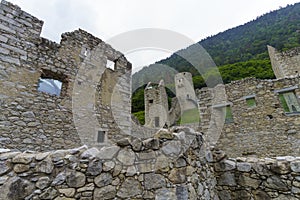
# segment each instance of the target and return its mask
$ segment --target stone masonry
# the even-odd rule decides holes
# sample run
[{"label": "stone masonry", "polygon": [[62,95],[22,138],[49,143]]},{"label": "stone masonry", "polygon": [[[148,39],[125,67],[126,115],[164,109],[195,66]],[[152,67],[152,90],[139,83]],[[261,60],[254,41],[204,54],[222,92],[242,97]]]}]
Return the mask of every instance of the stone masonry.
[{"label": "stone masonry", "polygon": [[[201,122],[200,129],[208,137],[218,137],[214,139],[218,148],[223,150],[231,157],[243,156],[250,155],[260,157],[269,157],[289,155],[298,156],[300,152],[299,146],[300,142],[300,119],[298,111],[292,112],[286,112],[280,99],[280,95],[288,92],[295,95],[294,96],[298,102],[300,94],[299,86],[300,80],[297,76],[296,78],[290,78],[274,80],[260,80],[253,78],[249,78],[242,80],[232,82],[223,86],[219,86],[213,89],[205,88],[197,91],[198,96],[200,103]],[[231,119],[220,118],[221,115],[225,116],[225,113],[218,113],[221,108],[230,107]],[[220,95],[222,92],[219,87],[224,87],[223,91],[227,94]],[[252,104],[248,103],[250,99]]]},{"label": "stone masonry", "polygon": [[278,79],[287,77],[292,76],[299,76],[300,72],[300,64],[299,66],[300,60],[300,47],[297,47],[290,50],[284,52],[280,52],[273,47],[269,46],[268,45],[268,50],[273,70],[275,75]]},{"label": "stone masonry", "polygon": [[194,87],[192,79],[192,74],[188,72],[183,72],[175,75],[175,80],[176,96],[179,102],[182,113],[183,112],[187,110],[195,109],[196,107],[196,110],[198,105],[197,103],[197,99],[195,93]]},{"label": "stone masonry", "polygon": [[22,152],[0,149],[0,199],[14,200],[21,199],[44,199],[67,200],[83,199],[88,200],[111,199],[154,199],[161,200],[186,199],[197,200],[218,199],[214,190],[216,183],[211,167],[205,158],[205,144],[201,134],[195,132],[187,128],[177,128],[170,131],[165,130],[161,130],[154,135],[154,137],[143,140],[136,138],[124,138],[117,142],[118,146],[103,147],[100,151],[96,148],[87,149],[83,147],[75,149],[38,153],[39,152]]},{"label": "stone masonry", "polygon": [[[130,83],[131,65],[121,53],[116,51],[99,39],[80,29],[73,32],[62,34],[62,38],[59,44],[40,37],[43,22],[23,11],[17,6],[3,0],[0,5],[0,87],[0,146],[13,149],[28,150],[45,150],[71,148],[86,144],[90,146],[100,146],[104,143],[108,143],[115,140],[130,131],[130,96],[131,92]],[[60,97],[37,91],[39,78],[51,78],[62,82],[62,87]],[[108,60],[113,61],[114,69],[105,68]],[[102,134],[103,140],[99,143],[99,134]]]},{"label": "stone masonry", "polygon": [[163,79],[161,80],[159,84],[148,83],[144,91],[145,111],[145,125],[146,127],[157,128],[161,128],[165,126],[169,126],[168,104],[168,99]]},{"label": "stone masonry", "polygon": [[224,153],[218,152],[216,162],[212,163],[217,181],[216,191],[220,199],[221,200],[237,199],[272,200],[270,199],[279,200],[296,200],[300,198],[300,157],[295,157],[289,156],[273,158],[253,158],[238,157],[234,159],[224,157]]}]

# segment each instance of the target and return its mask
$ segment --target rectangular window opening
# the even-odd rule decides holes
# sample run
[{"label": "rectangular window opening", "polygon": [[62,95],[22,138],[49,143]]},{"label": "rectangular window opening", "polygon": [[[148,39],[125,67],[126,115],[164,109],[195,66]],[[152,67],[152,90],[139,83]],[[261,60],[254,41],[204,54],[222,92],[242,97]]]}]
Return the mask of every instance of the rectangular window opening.
[{"label": "rectangular window opening", "polygon": [[223,118],[226,124],[233,123],[233,121],[234,123],[233,116],[232,112],[231,107],[230,105],[228,105],[224,106],[215,108],[218,112],[219,115],[221,115],[219,116]]},{"label": "rectangular window opening", "polygon": [[38,81],[37,91],[46,93],[48,94],[57,96],[61,96],[62,92],[62,90],[66,90],[66,76],[62,75],[63,74],[58,74],[49,70],[42,70],[41,76]]},{"label": "rectangular window opening", "polygon": [[152,104],[153,103],[153,99],[152,99],[148,101],[150,102],[148,103]]},{"label": "rectangular window opening", "polygon": [[299,101],[296,96],[293,90],[289,92],[285,92],[279,93],[279,99],[282,106],[286,114],[287,113],[300,113],[300,106]]},{"label": "rectangular window opening", "polygon": [[256,102],[255,97],[251,97],[253,98],[246,98],[246,102],[248,107],[251,108],[257,107],[256,106]]},{"label": "rectangular window opening", "polygon": [[105,139],[105,131],[98,131],[97,140],[98,143],[104,143]]},{"label": "rectangular window opening", "polygon": [[114,70],[115,70],[115,62],[108,59],[107,58],[106,68],[108,68]]},{"label": "rectangular window opening", "polygon": [[155,117],[155,127],[159,127],[159,117]]}]

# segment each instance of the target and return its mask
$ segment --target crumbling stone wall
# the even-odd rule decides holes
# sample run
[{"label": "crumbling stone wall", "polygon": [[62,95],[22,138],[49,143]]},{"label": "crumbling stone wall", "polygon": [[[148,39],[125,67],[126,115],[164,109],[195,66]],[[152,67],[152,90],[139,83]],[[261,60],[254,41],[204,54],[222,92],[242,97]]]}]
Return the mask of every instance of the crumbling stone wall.
[{"label": "crumbling stone wall", "polygon": [[[208,138],[212,138],[218,148],[223,150],[231,157],[235,157],[249,155],[254,155],[260,157],[269,157],[289,155],[298,156],[300,152],[299,146],[300,140],[300,121],[299,112],[287,113],[284,109],[280,99],[280,92],[292,90],[298,102],[300,94],[299,85],[300,78],[296,77],[276,80],[258,80],[254,78],[249,78],[242,80],[233,82],[224,86],[219,86],[214,89],[203,88],[197,92],[200,103],[201,122],[200,129]],[[232,116],[231,121],[226,122],[226,119],[219,116],[225,113],[218,113],[219,108],[227,106],[231,108]],[[250,107],[247,102],[248,97],[256,103]]]},{"label": "crumbling stone wall", "polygon": [[217,156],[219,160],[214,160],[218,162],[213,164],[217,183],[216,189],[220,200],[237,199],[241,199],[268,200],[273,199],[280,200],[284,199],[295,200],[300,198],[300,182],[299,178],[300,172],[300,161],[299,157],[293,157],[289,156],[285,157],[269,158],[260,159],[251,157],[240,157],[233,159],[231,158],[221,157],[225,155],[219,152]]},{"label": "crumbling stone wall", "polygon": [[299,66],[300,60],[300,48],[298,47],[289,50],[284,52],[280,52],[273,47],[269,46],[268,45],[268,50],[273,70],[275,75],[278,79],[287,77],[292,76],[299,76],[300,72],[300,64]]},{"label": "crumbling stone wall", "polygon": [[87,149],[83,147],[75,149],[54,151],[41,153],[33,152],[20,152],[1,149],[0,158],[0,199],[53,199],[57,200],[66,199],[121,199],[155,199],[159,200],[172,199],[215,199],[216,197],[214,190],[216,183],[213,172],[210,167],[204,156],[206,147],[201,134],[197,133],[190,129],[186,128],[177,128],[170,131],[162,130],[156,133],[154,137],[143,140],[136,138],[124,138],[118,142],[118,146],[103,147],[100,151],[96,148]]},{"label": "crumbling stone wall", "polygon": [[[73,32],[63,34],[60,44],[48,40],[39,36],[44,22],[23,11],[17,6],[2,0],[0,7],[0,87],[0,146],[13,149],[27,150],[28,149],[41,151],[45,150],[71,148],[84,144],[95,146],[102,145],[96,142],[98,131],[105,131],[105,142],[113,141],[130,131],[130,85],[131,65],[121,53],[116,51],[99,39],[80,29]],[[39,77],[46,78],[52,78],[62,82],[62,89],[60,97],[37,91]],[[107,59],[114,62],[114,70],[106,68]],[[97,121],[92,126],[88,123]]]}]

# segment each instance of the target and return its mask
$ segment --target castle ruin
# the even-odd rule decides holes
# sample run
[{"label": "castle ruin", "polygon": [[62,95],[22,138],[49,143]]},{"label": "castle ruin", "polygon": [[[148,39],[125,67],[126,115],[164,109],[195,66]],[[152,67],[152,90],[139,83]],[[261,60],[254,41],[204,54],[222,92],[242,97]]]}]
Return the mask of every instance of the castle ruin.
[{"label": "castle ruin", "polygon": [[[231,199],[276,200],[288,199],[295,200],[300,198],[300,179],[299,141],[300,125],[299,111],[300,81],[296,72],[299,67],[299,51],[290,49],[290,57],[282,58],[286,53],[270,53],[270,57],[280,64],[272,63],[277,80],[260,80],[249,78],[213,88],[203,88],[194,92],[190,73],[184,72],[175,76],[177,97],[169,112],[167,97],[163,82],[158,85],[149,84],[146,89],[145,105],[148,113],[147,122],[149,127],[171,126],[182,112],[196,109],[201,119],[196,126],[202,134],[187,127],[170,127],[158,130],[150,136],[142,138],[127,135],[132,131],[130,107],[131,107],[131,65],[122,54],[99,39],[80,29],[63,35],[59,45],[39,36],[43,22],[23,11],[17,6],[2,0],[0,7],[0,150],[0,199],[16,200],[23,199],[29,200],[46,199],[62,200],[135,199],[155,199],[159,200],[172,199],[227,200]],[[160,105],[159,109],[150,106],[154,103]]]}]

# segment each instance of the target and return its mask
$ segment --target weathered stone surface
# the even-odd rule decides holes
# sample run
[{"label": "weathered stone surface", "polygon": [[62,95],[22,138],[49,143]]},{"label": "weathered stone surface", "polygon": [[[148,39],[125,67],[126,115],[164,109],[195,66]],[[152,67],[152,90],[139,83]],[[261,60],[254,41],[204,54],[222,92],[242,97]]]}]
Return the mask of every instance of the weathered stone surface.
[{"label": "weathered stone surface", "polygon": [[100,149],[99,153],[97,153],[97,156],[99,159],[110,160],[115,157],[115,156],[120,149],[120,147],[116,146],[112,146],[110,147],[105,147]]},{"label": "weathered stone surface", "polygon": [[96,188],[95,187],[94,183],[89,183],[91,184],[88,184],[83,187],[77,189],[77,192],[81,192],[92,191]]},{"label": "weathered stone surface", "polygon": [[16,164],[13,169],[15,169],[13,170],[17,173],[20,173],[25,172],[29,170],[30,166],[25,164]]},{"label": "weathered stone surface", "polygon": [[176,189],[174,188],[163,188],[156,190],[156,194],[155,199],[158,200],[168,200],[177,199],[176,194]]},{"label": "weathered stone surface", "polygon": [[[8,183],[7,184],[8,188],[8,194],[2,199],[23,199],[33,192],[34,188],[34,184],[28,181],[17,177],[17,178],[10,179]],[[2,191],[0,194],[3,192],[4,194],[7,193],[7,191]],[[1,198],[1,194],[0,196]]]},{"label": "weathered stone surface", "polygon": [[188,199],[188,190],[186,186],[177,186],[176,189],[176,195],[177,199],[183,199],[181,200],[185,199]]},{"label": "weathered stone surface", "polygon": [[177,184],[184,183],[186,180],[186,168],[175,168],[171,170],[168,177],[171,182],[175,184]]},{"label": "weathered stone surface", "polygon": [[162,175],[158,174],[151,173],[147,173],[146,175],[145,173],[145,188],[148,190],[160,188],[166,186],[166,182],[164,177]]},{"label": "weathered stone surface", "polygon": [[96,159],[92,160],[91,162],[89,162],[87,170],[88,175],[96,176],[100,174],[102,170],[102,162],[100,160]]},{"label": "weathered stone surface", "polygon": [[289,164],[287,163],[289,162],[277,162],[273,164],[272,164],[270,169],[272,169],[270,170],[278,174],[286,174],[290,173],[291,169]]},{"label": "weathered stone surface", "polygon": [[175,167],[180,168],[181,167],[185,167],[187,164],[184,158],[178,158],[175,163],[174,162]]},{"label": "weathered stone surface", "polygon": [[83,173],[75,171],[68,171],[66,174],[66,183],[67,183],[69,187],[76,188],[78,188],[84,186],[86,182],[86,177]]},{"label": "weathered stone surface", "polygon": [[39,153],[35,155],[35,159],[38,161],[40,161],[46,158],[50,153],[51,152],[42,152],[44,153]]},{"label": "weathered stone surface", "polygon": [[294,172],[300,172],[300,161],[293,161],[295,162],[291,162],[291,170]]},{"label": "weathered stone surface", "polygon": [[86,159],[84,158],[95,157],[99,154],[99,152],[98,148],[94,148],[96,147],[88,149],[81,154],[81,158]]},{"label": "weathered stone surface", "polygon": [[135,153],[130,149],[123,149],[119,151],[117,158],[119,161],[125,165],[133,165],[135,160]]},{"label": "weathered stone surface", "polygon": [[255,200],[259,200],[263,199],[266,200],[270,200],[271,199],[267,193],[263,191],[259,190],[256,190],[252,193],[254,194],[254,198]]},{"label": "weathered stone surface", "polygon": [[143,194],[142,193],[142,188],[139,182],[133,178],[132,177],[128,177],[130,178],[125,179],[117,193],[118,198],[119,197],[126,198],[136,197],[135,196]]},{"label": "weathered stone surface", "polygon": [[40,172],[44,173],[49,174],[51,173],[54,167],[54,166],[51,159],[48,156],[47,158],[39,162],[36,166],[35,170],[36,172]]},{"label": "weathered stone surface", "polygon": [[58,174],[55,178],[52,183],[53,186],[60,185],[66,180],[66,173],[64,172],[62,172]]},{"label": "weathered stone surface", "polygon": [[169,141],[171,142],[166,142],[162,148],[162,152],[167,156],[173,156],[171,157],[177,156],[181,153],[182,149],[181,148],[181,143],[178,141]]},{"label": "weathered stone surface", "polygon": [[221,176],[217,178],[218,184],[218,185],[231,186],[235,186],[236,184],[235,178],[234,174],[229,172],[225,172],[225,173],[221,175]]},{"label": "weathered stone surface", "polygon": [[222,161],[215,164],[214,167],[216,171],[228,171],[232,170],[236,168],[236,163],[234,161],[228,160],[224,160],[226,161]]},{"label": "weathered stone surface", "polygon": [[14,163],[27,164],[31,162],[34,157],[34,154],[30,154],[22,153],[24,154],[19,154],[12,159],[13,164]]},{"label": "weathered stone surface", "polygon": [[66,196],[67,197],[74,197],[75,193],[75,189],[73,188],[65,188],[67,189],[61,188],[63,189],[57,189],[60,191],[58,192]]},{"label": "weathered stone surface", "polygon": [[116,142],[118,146],[121,146],[122,147],[130,145],[130,139],[128,138],[123,138],[121,139]]},{"label": "weathered stone surface", "polygon": [[144,139],[143,144],[146,149],[151,149],[155,150],[159,149],[159,139],[155,138],[150,138],[145,140]]},{"label": "weathered stone surface", "polygon": [[97,200],[101,199],[105,200],[112,199],[116,196],[116,188],[113,186],[109,185],[104,187],[99,188],[95,188],[94,194],[94,198],[92,199]]},{"label": "weathered stone surface", "polygon": [[0,175],[2,175],[10,171],[12,169],[7,165],[9,164],[5,161],[0,161]]},{"label": "weathered stone surface", "polygon": [[112,182],[112,175],[109,173],[101,173],[100,175],[96,177],[94,181],[95,183],[98,187],[102,187],[108,185]]},{"label": "weathered stone surface", "polygon": [[49,188],[47,188],[39,197],[42,199],[49,200],[53,199],[59,195],[58,191],[55,189],[51,187]]},{"label": "weathered stone surface", "polygon": [[242,186],[249,187],[256,189],[257,189],[262,181],[261,181],[257,179],[251,178],[245,175],[240,175],[238,179],[238,184]]},{"label": "weathered stone surface", "polygon": [[107,172],[108,171],[112,170],[115,166],[115,162],[113,161],[106,161],[108,162],[104,162],[103,165],[103,171]]},{"label": "weathered stone surface", "polygon": [[131,145],[133,150],[136,151],[141,151],[143,143],[142,143],[141,139],[137,138],[136,138],[131,141],[130,142]]},{"label": "weathered stone surface", "polygon": [[237,163],[237,169],[242,172],[249,172],[251,169],[251,164],[249,163]]},{"label": "weathered stone surface", "polygon": [[265,183],[265,186],[269,188],[274,189],[281,191],[288,191],[288,187],[286,183],[281,179],[277,176],[273,176],[269,177]]},{"label": "weathered stone surface", "polygon": [[48,177],[40,177],[36,183],[36,187],[40,189],[43,189],[49,186],[50,182],[50,178]]},{"label": "weathered stone surface", "polygon": [[156,138],[163,139],[167,139],[171,140],[175,138],[173,137],[175,137],[173,133],[165,129],[161,129],[153,136]]}]

